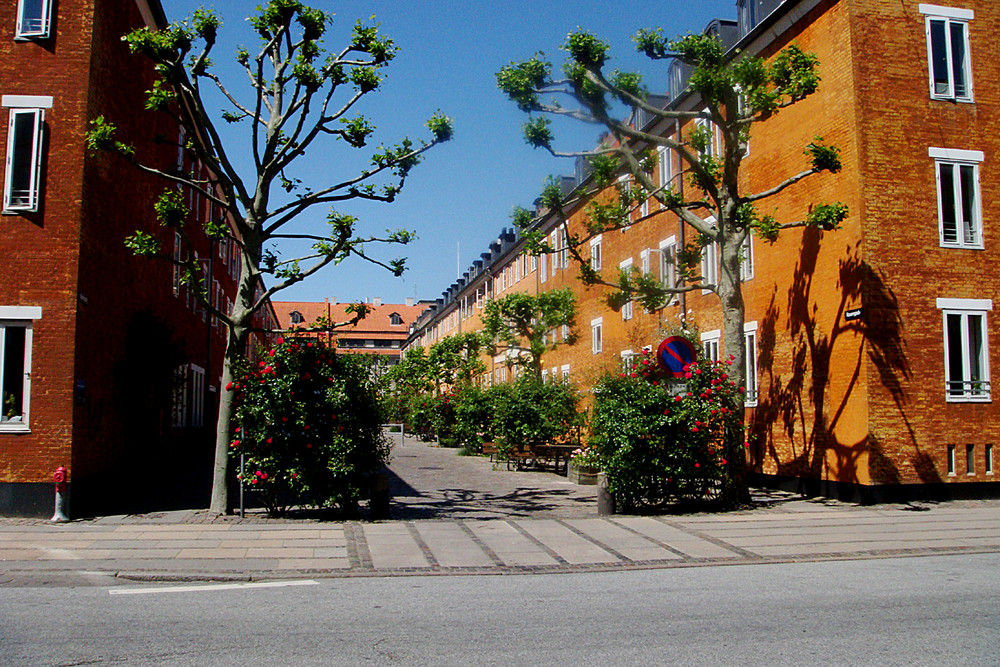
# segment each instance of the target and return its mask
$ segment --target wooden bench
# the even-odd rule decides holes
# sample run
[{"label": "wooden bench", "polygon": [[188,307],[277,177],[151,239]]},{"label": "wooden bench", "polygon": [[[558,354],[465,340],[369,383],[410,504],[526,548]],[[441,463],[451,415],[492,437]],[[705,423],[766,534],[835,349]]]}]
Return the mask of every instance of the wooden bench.
[{"label": "wooden bench", "polygon": [[489,442],[482,442],[482,454],[489,455],[491,462],[495,462],[494,459],[498,455],[499,451],[498,446],[496,442],[491,441]]}]

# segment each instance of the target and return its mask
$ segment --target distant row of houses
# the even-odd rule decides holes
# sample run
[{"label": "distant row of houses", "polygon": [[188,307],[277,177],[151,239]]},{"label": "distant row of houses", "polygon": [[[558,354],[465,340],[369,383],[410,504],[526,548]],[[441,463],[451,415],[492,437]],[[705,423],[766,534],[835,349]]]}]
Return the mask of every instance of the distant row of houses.
[{"label": "distant row of houses", "polygon": [[[753,237],[744,249],[741,276],[746,309],[747,437],[749,463],[758,482],[852,499],[873,500],[907,496],[995,495],[1000,424],[989,369],[998,365],[1000,334],[992,303],[1000,285],[1000,238],[993,204],[1000,202],[998,69],[1000,61],[993,50],[1000,25],[1000,6],[989,0],[955,0],[946,6],[907,0],[739,0],[737,21],[714,20],[706,30],[723,41],[732,59],[749,53],[768,58],[792,43],[818,55],[822,80],[818,93],[754,126],[742,171],[743,187],[757,192],[807,167],[802,149],[818,135],[842,150],[843,171],[794,185],[766,202],[779,223],[797,219],[810,203],[842,201],[851,213],[842,231],[788,230],[772,245]],[[550,332],[557,347],[543,356],[544,376],[574,381],[585,393],[602,373],[614,372],[684,322],[696,330],[705,358],[726,357],[719,298],[701,289],[681,294],[660,311],[648,312],[633,302],[616,311],[606,305],[607,288],[583,286],[566,250],[566,233],[585,235],[583,200],[564,229],[555,215],[542,215],[538,226],[556,252],[533,258],[516,232],[506,229],[454,284],[418,318],[407,347],[427,346],[455,333],[480,330],[484,303],[516,291],[532,293],[566,287],[578,296],[577,343],[562,345],[566,331]],[[591,239],[580,253],[607,277],[632,267],[671,286],[677,279],[673,259],[693,233],[652,199],[639,207],[634,217],[652,215],[645,222]],[[658,103],[679,110],[699,110],[701,101],[685,87],[690,70],[675,60]],[[668,149],[661,149],[656,183],[686,187],[679,158]],[[685,137],[694,121],[654,124],[640,113],[631,120],[649,132]],[[510,380],[505,356],[485,359],[484,383]],[[711,244],[702,250],[700,272],[710,284],[718,268],[718,250]],[[561,183],[567,193],[588,183],[585,169]]]}]

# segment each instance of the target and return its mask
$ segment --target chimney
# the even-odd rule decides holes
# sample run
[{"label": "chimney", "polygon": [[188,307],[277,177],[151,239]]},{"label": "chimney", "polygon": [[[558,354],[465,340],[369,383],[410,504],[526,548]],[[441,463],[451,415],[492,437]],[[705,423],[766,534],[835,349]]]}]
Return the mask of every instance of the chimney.
[{"label": "chimney", "polygon": [[373,306],[378,307],[382,306],[382,301],[381,297],[373,297],[372,302]]},{"label": "chimney", "polygon": [[405,305],[409,307],[413,306],[414,304],[414,298],[412,297],[406,297],[405,300]]}]

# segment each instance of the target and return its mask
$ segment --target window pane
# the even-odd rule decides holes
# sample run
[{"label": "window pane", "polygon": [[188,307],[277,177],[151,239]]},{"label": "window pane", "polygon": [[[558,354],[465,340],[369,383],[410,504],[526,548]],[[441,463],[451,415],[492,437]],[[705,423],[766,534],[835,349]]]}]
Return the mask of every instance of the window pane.
[{"label": "window pane", "polygon": [[975,168],[970,165],[962,165],[959,167],[960,173],[960,187],[964,240],[966,244],[978,245],[978,225],[975,219],[977,209],[976,204],[976,187]]},{"label": "window pane", "polygon": [[25,340],[25,329],[21,327],[3,327],[0,338],[3,343],[3,358],[0,366],[3,370],[2,384],[2,415],[7,419],[18,417],[23,414],[23,407]]},{"label": "window pane", "polygon": [[14,113],[12,127],[9,180],[7,185],[10,193],[9,202],[11,206],[22,208],[29,207],[33,204],[32,191],[32,184],[34,172],[35,126],[36,113]]},{"label": "window pane", "polygon": [[951,92],[949,81],[946,26],[945,21],[931,20],[930,25],[932,75],[935,95],[950,96]]},{"label": "window pane", "polygon": [[943,231],[943,243],[958,243],[956,215],[954,165],[950,164],[939,163],[940,185],[940,203]]},{"label": "window pane", "polygon": [[948,394],[953,395],[962,395],[964,383],[962,341],[962,314],[947,314],[946,319],[946,355],[948,366]]},{"label": "window pane", "polygon": [[952,70],[955,92],[955,96],[960,98],[969,96],[968,83],[966,75],[967,69],[966,65],[965,34],[966,24],[953,22],[950,25],[952,56]]},{"label": "window pane", "polygon": [[45,33],[45,0],[21,0],[20,33],[26,35],[37,35]]},{"label": "window pane", "polygon": [[968,320],[969,378],[972,382],[971,393],[976,396],[985,393],[985,387],[978,384],[985,380],[985,373],[983,335],[983,315],[975,315],[971,314],[967,316]]}]

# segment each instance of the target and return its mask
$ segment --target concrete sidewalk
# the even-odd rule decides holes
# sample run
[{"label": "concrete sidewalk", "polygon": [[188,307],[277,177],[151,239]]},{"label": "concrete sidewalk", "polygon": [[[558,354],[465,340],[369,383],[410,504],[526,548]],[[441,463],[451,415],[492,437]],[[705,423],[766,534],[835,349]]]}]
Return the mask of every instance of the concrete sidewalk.
[{"label": "concrete sidewalk", "polygon": [[111,576],[126,580],[260,579],[311,576],[377,576],[411,574],[478,574],[562,572],[923,555],[1000,551],[1000,502],[982,501],[920,506],[921,511],[899,506],[860,507],[794,499],[773,507],[741,513],[691,516],[424,520],[332,523],[197,523],[205,517],[199,512],[178,512],[141,520],[131,516],[57,525],[5,521],[0,526],[0,586],[45,575],[53,578]]},{"label": "concrete sidewalk", "polygon": [[237,516],[214,517],[201,510],[99,518],[55,525],[41,520],[0,519],[0,586],[52,581],[82,583],[145,580],[255,579],[328,576],[381,576],[411,574],[467,574],[540,573],[883,557],[1000,551],[1000,500],[863,507],[819,499],[810,500],[770,493],[762,507],[742,513],[597,517],[595,487],[579,487],[552,473],[508,471],[480,457],[458,457],[455,452],[408,440],[395,450],[392,464],[393,520],[382,522],[269,519],[257,511],[242,519]]}]

